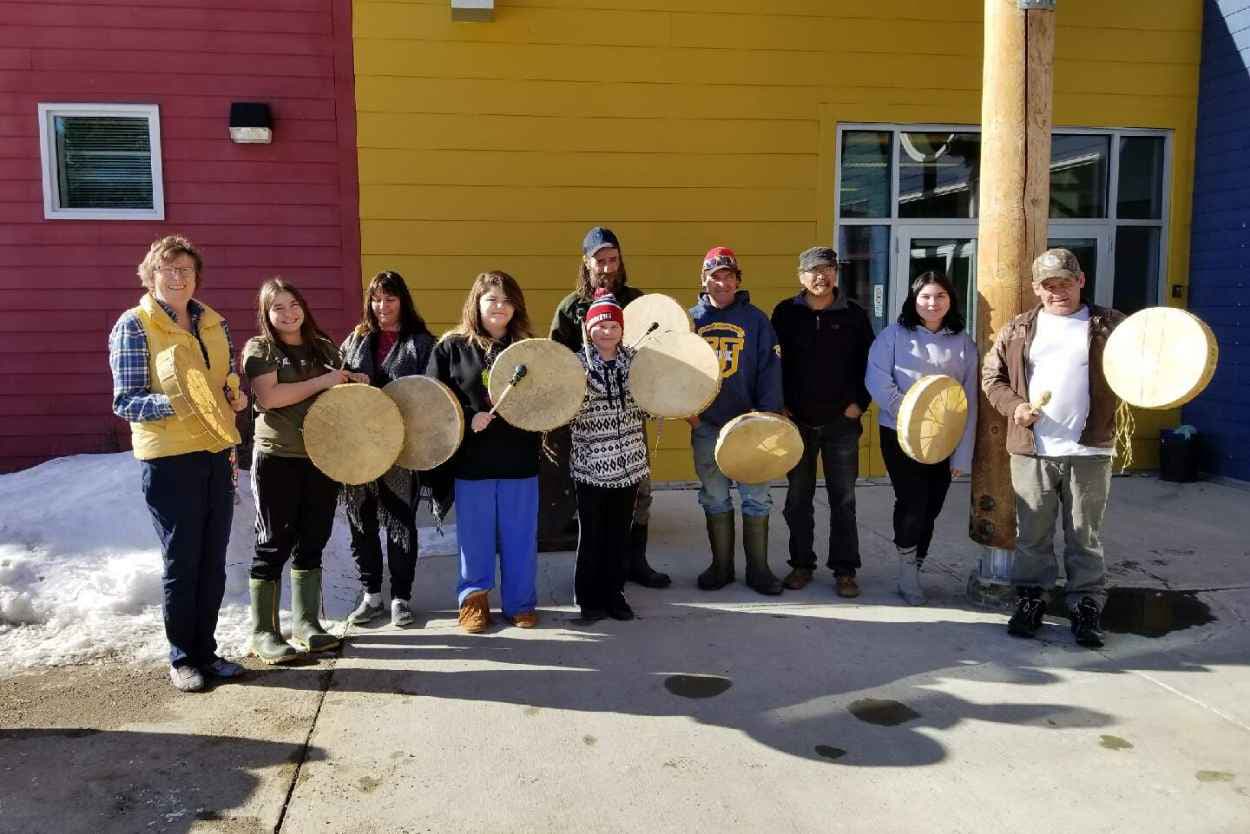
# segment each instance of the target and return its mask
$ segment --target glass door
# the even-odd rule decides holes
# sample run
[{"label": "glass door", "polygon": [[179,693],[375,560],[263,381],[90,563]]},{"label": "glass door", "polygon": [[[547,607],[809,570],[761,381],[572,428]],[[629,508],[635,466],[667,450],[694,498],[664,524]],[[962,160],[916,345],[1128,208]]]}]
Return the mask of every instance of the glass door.
[{"label": "glass door", "polygon": [[[896,227],[895,246],[893,250],[887,322],[895,321],[906,297],[911,281],[923,273],[930,270],[944,272],[954,285],[965,316],[968,332],[975,337],[977,302],[976,283],[978,252],[977,227],[973,224],[907,224]],[[1086,301],[1110,307],[1112,291],[1110,271],[1111,252],[1109,231],[1100,227],[1065,223],[1051,225],[1048,247],[1066,247],[1076,255],[1086,275],[1086,284],[1083,294]]]},{"label": "glass door", "polygon": [[898,226],[890,290],[889,321],[896,321],[912,281],[921,274],[928,271],[942,272],[950,278],[954,286],[970,333],[974,332],[976,304],[977,228],[975,224],[909,225]]}]

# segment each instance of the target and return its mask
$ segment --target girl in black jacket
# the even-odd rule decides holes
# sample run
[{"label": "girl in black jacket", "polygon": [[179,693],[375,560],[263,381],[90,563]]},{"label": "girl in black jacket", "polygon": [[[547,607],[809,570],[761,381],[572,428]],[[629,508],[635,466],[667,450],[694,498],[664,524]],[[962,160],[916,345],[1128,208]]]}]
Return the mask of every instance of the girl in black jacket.
[{"label": "girl in black jacket", "polygon": [[524,297],[517,282],[507,273],[492,271],[478,275],[465,301],[460,325],[438,341],[427,372],[449,386],[460,401],[469,430],[452,461],[458,538],[460,548],[459,623],[467,633],[480,633],[491,625],[488,593],[495,585],[495,560],[498,553],[503,616],[518,627],[531,628],[537,624],[536,603],[538,484],[540,434],[515,428],[489,412],[492,406],[488,391],[489,372],[495,360],[507,346],[531,335]]}]

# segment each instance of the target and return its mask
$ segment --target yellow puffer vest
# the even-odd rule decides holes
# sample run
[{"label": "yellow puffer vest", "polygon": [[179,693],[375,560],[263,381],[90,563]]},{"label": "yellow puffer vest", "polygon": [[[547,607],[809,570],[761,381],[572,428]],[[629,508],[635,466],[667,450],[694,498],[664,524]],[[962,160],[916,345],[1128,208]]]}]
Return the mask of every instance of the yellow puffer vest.
[{"label": "yellow puffer vest", "polygon": [[[133,453],[137,459],[145,460],[201,451],[220,452],[228,447],[207,435],[198,433],[191,422],[177,417],[169,417],[161,420],[131,423]],[[179,343],[198,354],[202,355],[200,344],[194,335],[176,324],[151,294],[146,294],[132,311],[142,324],[148,342],[150,383],[151,393],[164,393],[156,366],[157,356],[166,349]],[[224,386],[230,369],[230,351],[220,315],[200,302],[196,302],[202,309],[199,321],[199,334],[208,355],[210,381],[217,386]]]}]

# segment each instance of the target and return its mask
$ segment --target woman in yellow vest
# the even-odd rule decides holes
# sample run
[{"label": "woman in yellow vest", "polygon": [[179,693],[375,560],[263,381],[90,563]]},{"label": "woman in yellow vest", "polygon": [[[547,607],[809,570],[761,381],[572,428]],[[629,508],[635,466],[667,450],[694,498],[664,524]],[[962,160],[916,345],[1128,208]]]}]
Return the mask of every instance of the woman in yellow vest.
[{"label": "woman in yellow vest", "polygon": [[247,397],[234,385],[226,385],[234,359],[227,322],[216,312],[193,298],[201,281],[202,257],[188,239],[170,235],[153,243],[137,271],[146,292],[137,306],[122,314],[109,336],[109,358],[113,379],[113,412],[131,423],[133,451],[142,468],[142,487],[164,555],[163,616],[170,653],[170,681],[180,691],[198,691],[205,687],[205,677],[230,678],[240,675],[243,668],[218,656],[214,634],[225,587],[225,561],[233,508],[233,486],[229,444],[203,432],[195,421],[178,417],[157,371],[157,356],[179,344],[203,358],[210,384],[222,389],[235,413],[247,407]]}]

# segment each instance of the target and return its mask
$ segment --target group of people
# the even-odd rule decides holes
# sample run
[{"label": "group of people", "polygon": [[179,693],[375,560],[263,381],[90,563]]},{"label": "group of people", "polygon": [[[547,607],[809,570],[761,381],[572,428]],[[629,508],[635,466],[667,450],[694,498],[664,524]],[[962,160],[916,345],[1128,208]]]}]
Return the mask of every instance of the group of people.
[{"label": "group of people", "polygon": [[[696,579],[701,590],[721,589],[735,580],[735,513],[730,481],[715,462],[716,437],[727,422],[754,410],[783,414],[796,424],[804,444],[801,459],[790,473],[783,515],[789,529],[789,573],[779,579],[768,566],[770,485],[738,483],[746,584],[763,595],[805,588],[816,570],[814,499],[819,458],[831,510],[827,557],[838,596],[858,597],[860,558],[855,501],[862,419],[872,400],[879,405],[881,450],[895,493],[893,521],[900,597],[913,606],[927,601],[919,577],[952,478],[971,469],[978,385],[1009,422],[1007,439],[1020,528],[1014,575],[1019,595],[1008,633],[1033,637],[1042,623],[1044,595],[1058,577],[1052,541],[1056,517],[1063,515],[1066,597],[1078,643],[1098,647],[1105,578],[1099,532],[1109,486],[1116,400],[1101,373],[1100,351],[1120,314],[1081,302],[1084,275],[1071,252],[1050,249],[1034,262],[1032,280],[1040,304],[1002,329],[982,369],[952,282],[937,271],[913,279],[899,319],[876,335],[866,312],[839,287],[840,261],[831,247],[811,247],[797,258],[798,294],[777,304],[770,317],[752,304],[734,251],[718,245],[701,262],[698,302],[689,311],[695,328],[720,357],[721,390],[706,409],[688,420],[712,562]],[[256,545],[250,572],[252,653],[268,664],[336,647],[340,639],[321,626],[321,561],[339,501],[344,504],[363,593],[349,620],[359,625],[384,616],[382,538],[385,542],[392,624],[409,625],[418,540],[415,517],[419,497],[435,489],[455,502],[459,545],[458,622],[467,633],[481,633],[493,624],[489,598],[498,570],[503,619],[521,629],[538,624],[536,581],[541,435],[513,426],[494,412],[488,384],[494,361],[507,346],[534,335],[521,286],[507,272],[487,271],[474,278],[456,327],[436,340],[398,272],[374,275],[364,293],[361,322],[336,347],[292,281],[271,277],[258,292],[258,335],[248,341],[237,364],[250,387],[256,418],[250,473],[256,506]],[[145,295],[117,321],[109,340],[114,412],[131,423],[134,453],[142,464],[142,487],[165,559],[163,606],[172,684],[185,692],[204,688],[207,678],[235,678],[243,668],[219,656],[213,634],[223,593],[233,494],[230,448],[195,432],[176,415],[155,367],[158,353],[176,343],[196,350],[235,412],[249,407],[248,395],[228,378],[236,360],[225,319],[194,297],[202,285],[203,259],[190,240],[172,235],[154,243],[138,268]],[[624,343],[624,308],[643,294],[630,285],[620,241],[611,230],[596,226],[584,237],[577,286],[559,305],[547,335],[576,353],[586,374],[587,394],[571,426],[570,472],[575,485],[579,526],[574,597],[583,619],[633,619],[625,581],[663,588],[671,579],[651,567],[646,556],[651,489],[646,416],[630,394],[630,367],[637,351]],[[319,393],[347,381],[377,386],[418,373],[445,383],[461,404],[467,431],[453,458],[430,474],[395,467],[371,483],[341,487],[314,466],[303,444],[302,422]],[[970,403],[967,424],[954,454],[942,463],[922,464],[902,453],[896,432],[899,407],[908,388],[929,373],[958,379]],[[284,639],[277,618],[282,569],[291,561],[292,636]],[[1033,406],[1042,390],[1053,392],[1044,411]]]}]

